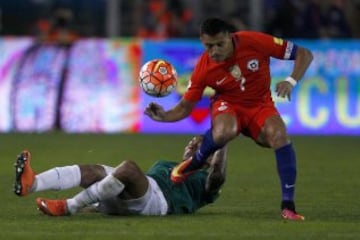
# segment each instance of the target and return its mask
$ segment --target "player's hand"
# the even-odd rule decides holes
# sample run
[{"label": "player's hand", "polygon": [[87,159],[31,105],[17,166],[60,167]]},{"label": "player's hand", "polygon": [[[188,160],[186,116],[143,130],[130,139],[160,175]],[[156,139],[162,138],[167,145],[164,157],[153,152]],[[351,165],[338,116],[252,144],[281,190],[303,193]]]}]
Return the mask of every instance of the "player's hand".
[{"label": "player's hand", "polygon": [[183,156],[183,161],[184,161],[190,158],[196,151],[200,146],[202,142],[203,137],[201,136],[194,136],[189,142],[185,148]]},{"label": "player's hand", "polygon": [[145,109],[144,113],[152,119],[156,121],[163,121],[165,117],[165,112],[162,106],[156,103],[151,102]]},{"label": "player's hand", "polygon": [[291,94],[293,87],[288,81],[281,81],[276,84],[276,90],[277,96],[284,98],[287,97],[290,102],[291,98]]}]

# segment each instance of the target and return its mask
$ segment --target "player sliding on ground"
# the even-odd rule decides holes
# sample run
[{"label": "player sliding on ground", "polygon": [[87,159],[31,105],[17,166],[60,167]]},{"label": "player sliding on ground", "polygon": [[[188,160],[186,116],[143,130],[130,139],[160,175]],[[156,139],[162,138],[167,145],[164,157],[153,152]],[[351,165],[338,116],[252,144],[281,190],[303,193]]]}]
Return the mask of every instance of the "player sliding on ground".
[{"label": "player sliding on ground", "polygon": [[[55,216],[73,215],[86,207],[108,214],[123,215],[133,214],[144,215],[159,215],[192,213],[202,207],[215,201],[219,194],[219,190],[225,180],[226,162],[226,147],[215,152],[209,159],[209,168],[197,171],[182,184],[174,184],[170,179],[171,170],[178,163],[166,161],[157,161],[145,175],[136,163],[131,161],[123,161],[117,168],[101,165],[77,165],[53,168],[36,175],[30,164],[31,156],[29,151],[24,151],[19,155],[15,164],[16,170],[16,175],[14,193],[20,196],[25,196],[33,192],[48,190],[64,190],[79,186],[85,189],[69,199],[61,199],[53,200],[42,198],[36,198],[37,207],[45,214]],[[202,141],[202,137],[195,137],[186,146],[184,154],[185,159],[192,155],[197,149]]]},{"label": "player sliding on ground", "polygon": [[293,69],[289,76],[276,84],[276,92],[279,97],[290,99],[292,91],[303,76],[308,68],[313,58],[312,53],[307,49],[297,45],[292,42],[259,32],[247,31],[235,32],[233,26],[220,19],[214,18],[209,18],[202,23],[200,29],[200,39],[206,50],[200,57],[195,67],[183,98],[173,107],[166,111],[158,103],[150,103],[145,110],[145,114],[157,121],[164,122],[172,122],[179,121],[189,116],[193,109],[201,98],[206,87],[211,87],[216,91],[211,100],[211,128],[206,132],[200,149],[187,160],[181,163],[172,171],[171,179],[178,184],[191,175],[193,171],[202,167],[208,156],[235,138],[241,133],[251,138],[261,146],[271,148],[275,151],[277,167],[280,179],[282,193],[281,214],[284,219],[303,220],[302,216],[295,211],[294,195],[297,169],[296,168],[296,154],[287,132],[285,124],[274,104],[271,94],[270,58],[274,58],[293,61]]}]

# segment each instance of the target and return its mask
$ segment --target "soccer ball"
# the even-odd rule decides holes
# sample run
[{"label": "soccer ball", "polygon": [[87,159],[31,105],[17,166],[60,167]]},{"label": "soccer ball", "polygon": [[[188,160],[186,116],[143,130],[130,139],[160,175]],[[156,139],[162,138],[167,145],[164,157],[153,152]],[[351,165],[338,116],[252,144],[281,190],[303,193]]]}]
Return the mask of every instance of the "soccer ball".
[{"label": "soccer ball", "polygon": [[158,59],[154,59],[145,63],[141,68],[139,75],[139,80],[140,86],[145,93],[151,96],[156,97],[164,97],[168,95],[176,88],[177,82],[177,74],[176,70],[172,64],[164,60]]}]

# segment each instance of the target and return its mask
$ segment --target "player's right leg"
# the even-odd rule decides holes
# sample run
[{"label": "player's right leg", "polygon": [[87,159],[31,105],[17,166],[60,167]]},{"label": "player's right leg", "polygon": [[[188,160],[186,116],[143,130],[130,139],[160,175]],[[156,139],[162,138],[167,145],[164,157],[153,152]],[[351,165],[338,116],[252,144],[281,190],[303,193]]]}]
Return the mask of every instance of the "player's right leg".
[{"label": "player's right leg", "polygon": [[182,182],[190,175],[196,170],[202,167],[205,163],[208,157],[212,154],[217,150],[221,148],[238,135],[238,125],[236,115],[232,108],[225,102],[220,101],[214,103],[212,107],[212,127],[203,135],[203,139],[200,147],[193,156],[186,160],[175,166],[171,173],[171,179],[174,183],[178,183]]},{"label": "player's right leg", "polygon": [[[94,189],[97,189],[98,185],[98,181],[101,181],[105,177],[114,171],[114,168],[109,166],[103,165],[79,165],[80,170],[81,174],[81,179],[80,186],[86,188],[93,186]],[[40,211],[47,215],[54,216],[66,216],[75,213],[75,211],[71,212],[69,209],[68,204],[69,200],[61,199],[55,199],[37,198],[36,203]],[[90,203],[94,203],[97,201],[93,201],[93,198],[90,198],[89,201]],[[87,190],[81,191],[81,193],[85,192],[87,194]],[[88,198],[90,196],[85,196]]]},{"label": "player's right leg", "polygon": [[45,214],[52,216],[61,216],[68,215],[76,213],[85,207],[108,199],[117,196],[122,192],[124,188],[124,184],[114,177],[113,174],[109,174],[99,182],[96,182],[87,188],[83,190],[77,194],[72,198],[68,199],[53,199],[37,198],[36,202],[40,211],[41,211]]}]

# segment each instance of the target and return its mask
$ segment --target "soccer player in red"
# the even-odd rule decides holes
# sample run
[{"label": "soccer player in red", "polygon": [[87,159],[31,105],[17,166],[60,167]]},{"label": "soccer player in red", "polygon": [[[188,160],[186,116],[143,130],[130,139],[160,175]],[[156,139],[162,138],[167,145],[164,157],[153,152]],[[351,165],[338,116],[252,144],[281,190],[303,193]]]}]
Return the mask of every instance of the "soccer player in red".
[{"label": "soccer player in red", "polygon": [[159,104],[151,103],[145,108],[145,114],[154,120],[164,122],[174,122],[186,118],[190,113],[202,96],[205,87],[209,86],[215,90],[215,94],[211,100],[211,127],[203,136],[204,138],[199,150],[189,159],[180,163],[172,172],[171,179],[175,182],[181,182],[195,170],[201,167],[209,155],[236,137],[241,133],[251,138],[260,146],[272,148],[275,152],[282,191],[281,214],[284,219],[297,220],[304,220],[302,216],[295,211],[294,194],[296,175],[296,155],[292,144],[287,133],[285,124],[275,106],[271,96],[270,85],[271,81],[270,70],[270,57],[285,60],[294,60],[293,70],[287,78],[277,83],[276,90],[278,96],[290,99],[292,90],[305,73],[313,58],[312,54],[308,49],[298,46],[292,42],[259,32],[247,31],[233,32],[232,26],[219,18],[211,18],[202,22],[200,30],[200,39],[206,50],[200,57],[189,82],[187,90],[182,99],[172,108],[166,111]]}]

